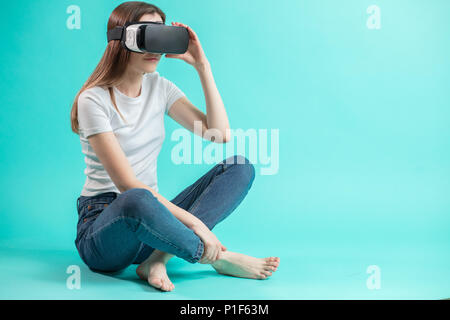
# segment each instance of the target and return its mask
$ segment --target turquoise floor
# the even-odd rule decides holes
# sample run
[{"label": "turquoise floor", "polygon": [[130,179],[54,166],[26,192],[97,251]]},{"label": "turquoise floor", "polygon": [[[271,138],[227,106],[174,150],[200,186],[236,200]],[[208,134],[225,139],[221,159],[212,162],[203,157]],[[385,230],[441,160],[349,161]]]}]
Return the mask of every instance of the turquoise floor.
[{"label": "turquoise floor", "polygon": [[[112,276],[93,273],[84,265],[73,248],[66,248],[53,244],[41,244],[28,240],[0,241],[0,299],[7,299],[441,299],[450,297],[449,272],[450,268],[445,247],[427,244],[410,246],[392,244],[389,249],[374,246],[368,243],[355,245],[340,243],[312,246],[284,246],[271,242],[266,238],[258,249],[250,250],[251,246],[247,244],[228,242],[229,249],[252,254],[256,256],[277,255],[281,258],[281,264],[277,272],[268,280],[251,280],[229,277],[217,274],[210,266],[198,264],[192,265],[178,258],[172,259],[168,265],[168,273],[175,286],[174,292],[162,293],[150,287],[135,276],[135,266],[130,267],[119,274]],[[366,285],[367,278],[366,267],[375,263],[381,268],[381,288],[377,290],[369,290]],[[69,265],[78,265],[81,269],[81,288],[69,290],[66,286],[67,275],[66,270]]]},{"label": "turquoise floor", "polygon": [[[0,53],[0,150],[0,299],[440,299],[450,298],[450,44],[448,40],[450,0],[423,1],[303,0],[216,1],[200,0],[185,2],[173,0],[157,1],[167,16],[166,24],[177,21],[190,26],[198,36],[213,71],[214,79],[225,106],[233,134],[229,144],[217,148],[195,133],[183,134],[183,126],[169,117],[165,118],[165,140],[158,158],[158,192],[171,200],[228,155],[246,155],[256,165],[256,178],[244,201],[213,231],[228,249],[259,257],[278,256],[282,259],[278,271],[268,280],[249,280],[218,275],[210,266],[188,263],[178,258],[169,261],[169,275],[176,287],[173,292],[161,293],[136,277],[134,266],[113,277],[91,272],[80,259],[74,245],[78,217],[76,201],[86,180],[86,165],[79,137],[71,131],[69,115],[75,96],[92,73],[105,51],[107,19],[121,0],[22,1],[2,1],[2,30],[15,30],[1,34],[5,48]],[[156,70],[177,85],[200,110],[207,111],[204,85],[193,67],[180,60],[163,59]],[[81,269],[81,290],[70,290],[66,287],[67,267],[77,264]],[[372,290],[367,287],[367,267],[379,266],[381,288]],[[80,8],[81,29],[70,26],[77,16],[68,12]],[[186,161],[179,164],[181,152]]]}]

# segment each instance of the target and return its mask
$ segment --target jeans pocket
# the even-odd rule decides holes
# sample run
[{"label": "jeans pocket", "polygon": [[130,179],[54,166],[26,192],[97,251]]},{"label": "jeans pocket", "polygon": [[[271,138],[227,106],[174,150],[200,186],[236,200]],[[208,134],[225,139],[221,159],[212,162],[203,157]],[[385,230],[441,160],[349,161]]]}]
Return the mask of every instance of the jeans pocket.
[{"label": "jeans pocket", "polygon": [[109,204],[109,202],[104,200],[100,200],[98,201],[89,203],[85,205],[81,208],[77,226],[77,237],[76,241],[78,242],[84,235],[89,227],[102,212]]},{"label": "jeans pocket", "polygon": [[105,201],[101,201],[101,202],[90,203],[83,208],[80,217],[80,221],[84,223],[89,221],[97,217],[109,204],[109,203]]}]

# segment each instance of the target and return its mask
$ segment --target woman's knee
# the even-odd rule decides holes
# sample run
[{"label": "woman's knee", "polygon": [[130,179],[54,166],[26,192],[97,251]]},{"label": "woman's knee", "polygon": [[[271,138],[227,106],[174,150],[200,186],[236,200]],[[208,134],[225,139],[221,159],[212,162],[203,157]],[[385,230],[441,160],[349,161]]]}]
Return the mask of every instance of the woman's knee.
[{"label": "woman's knee", "polygon": [[226,159],[225,162],[226,166],[232,166],[234,170],[238,171],[238,175],[247,183],[251,184],[253,181],[255,177],[255,168],[254,166],[247,157],[240,155],[235,155]]},{"label": "woman's knee", "polygon": [[147,216],[153,212],[154,212],[159,201],[148,189],[142,188],[133,188],[127,190],[121,194],[122,207],[123,211],[123,215],[127,217],[138,218],[142,218],[143,213]]}]

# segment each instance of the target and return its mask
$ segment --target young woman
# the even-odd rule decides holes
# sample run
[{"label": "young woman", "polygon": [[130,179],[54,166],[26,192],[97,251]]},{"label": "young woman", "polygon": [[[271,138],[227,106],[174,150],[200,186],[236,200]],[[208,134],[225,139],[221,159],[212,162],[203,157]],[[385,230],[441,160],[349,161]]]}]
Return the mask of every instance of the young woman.
[{"label": "young woman", "polygon": [[[190,38],[187,52],[181,55],[165,54],[167,58],[181,59],[194,67],[200,78],[206,101],[206,115],[194,106],[174,83],[159,75],[156,68],[163,55],[131,52],[121,47],[119,41],[110,41],[102,58],[95,70],[75,98],[71,114],[72,130],[79,135],[86,164],[86,181],[77,203],[79,217],[75,243],[81,258],[92,271],[109,272],[121,270],[132,264],[139,264],[136,270],[138,276],[153,286],[163,291],[172,291],[174,287],[166,272],[166,264],[171,257],[177,256],[191,263],[210,264],[218,273],[242,278],[266,279],[278,268],[279,257],[257,258],[229,251],[211,231],[215,225],[224,219],[240,204],[253,183],[255,172],[253,165],[244,156],[235,156],[223,160],[170,201],[158,193],[156,169],[157,158],[165,136],[164,127],[164,114],[168,115],[187,129],[193,131],[195,120],[202,123],[203,131],[213,128],[224,134],[214,143],[223,143],[228,140],[229,124],[224,106],[214,81],[210,65],[204,53],[198,37],[192,29],[186,25],[172,22],[172,25],[187,28]],[[149,21],[165,23],[165,15],[158,7],[144,2],[133,1],[121,4],[112,12],[108,24],[108,30],[131,21]]]}]

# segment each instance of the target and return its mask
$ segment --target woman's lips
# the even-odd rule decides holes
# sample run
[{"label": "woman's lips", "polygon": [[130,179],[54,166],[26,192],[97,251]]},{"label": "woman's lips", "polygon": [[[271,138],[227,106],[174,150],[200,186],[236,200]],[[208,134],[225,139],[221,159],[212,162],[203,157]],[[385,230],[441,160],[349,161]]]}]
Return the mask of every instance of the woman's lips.
[{"label": "woman's lips", "polygon": [[150,61],[158,61],[158,59],[156,58],[147,58],[149,59],[145,59],[143,60]]}]

